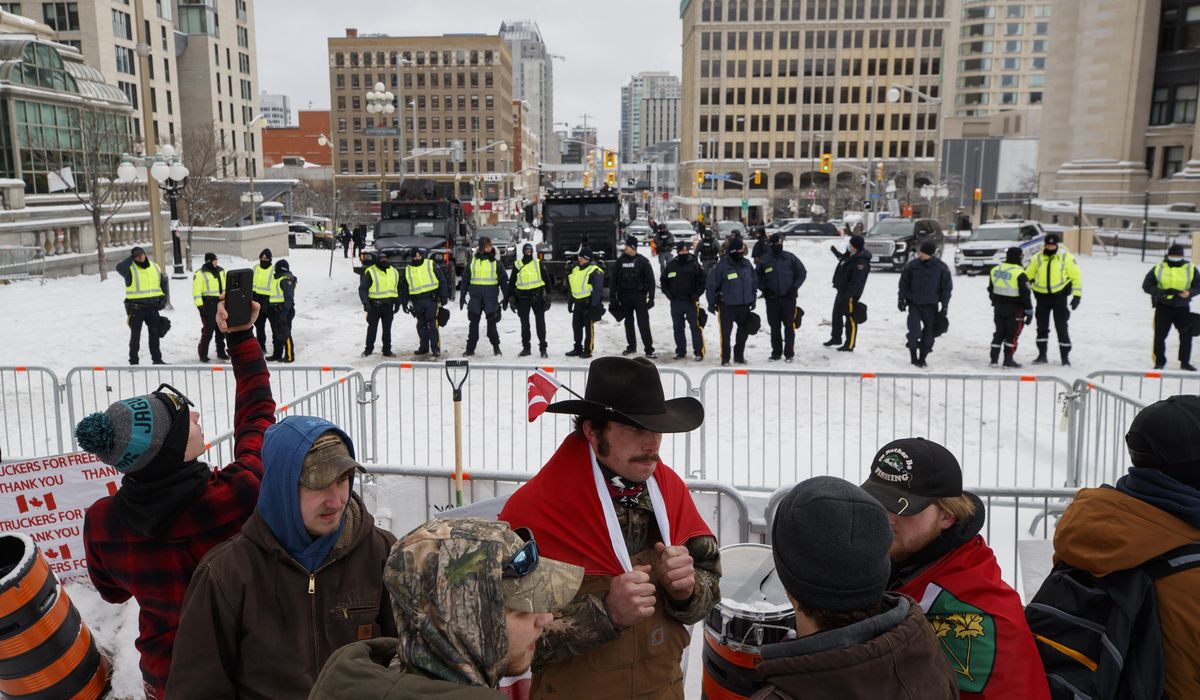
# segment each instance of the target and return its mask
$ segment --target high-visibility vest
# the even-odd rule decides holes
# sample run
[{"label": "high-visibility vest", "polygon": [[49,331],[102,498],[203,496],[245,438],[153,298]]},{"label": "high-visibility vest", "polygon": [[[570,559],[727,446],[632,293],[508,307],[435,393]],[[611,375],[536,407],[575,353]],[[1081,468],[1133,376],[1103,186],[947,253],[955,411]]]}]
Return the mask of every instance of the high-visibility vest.
[{"label": "high-visibility vest", "polygon": [[285,301],[285,297],[282,288],[282,282],[286,276],[282,277],[271,277],[269,300],[270,304],[283,304]]},{"label": "high-visibility vest", "polygon": [[160,279],[161,273],[156,263],[150,261],[148,267],[143,268],[135,263],[130,267],[131,279],[126,288],[125,299],[130,300],[138,300],[164,297]]},{"label": "high-visibility vest", "polygon": [[411,264],[407,267],[405,272],[409,295],[418,295],[438,289],[439,283],[432,263],[428,258],[419,264]]},{"label": "high-visibility vest", "polygon": [[253,294],[263,296],[269,297],[271,294],[273,271],[273,267],[269,265],[268,267],[264,268],[260,265],[254,267],[253,282]]},{"label": "high-visibility vest", "polygon": [[366,270],[372,281],[368,293],[369,299],[398,299],[399,271],[394,267],[383,270],[374,265]]},{"label": "high-visibility vest", "polygon": [[498,284],[497,261],[476,257],[472,259],[470,267],[470,285],[494,286]]},{"label": "high-visibility vest", "polygon": [[194,273],[193,284],[193,294],[195,306],[201,307],[205,298],[219,299],[225,288],[226,278],[226,270],[222,269],[215,275],[207,268],[203,268]]},{"label": "high-visibility vest", "polygon": [[1061,292],[1070,283],[1073,296],[1080,296],[1082,291],[1081,273],[1071,254],[1060,245],[1057,254],[1051,257],[1042,252],[1034,256],[1026,269],[1026,273],[1033,291],[1041,294]]},{"label": "high-visibility vest", "polygon": [[535,257],[530,263],[526,264],[521,260],[517,260],[514,264],[517,270],[516,285],[516,289],[520,291],[528,291],[545,286],[541,270],[541,261]]},{"label": "high-visibility vest", "polygon": [[1015,298],[1020,295],[1018,280],[1025,270],[1019,265],[1005,262],[992,268],[990,275],[994,295]]},{"label": "high-visibility vest", "polygon": [[571,293],[573,298],[579,300],[588,298],[592,295],[593,287],[590,280],[593,273],[600,269],[595,265],[589,265],[583,268],[577,267],[570,273],[568,280]]},{"label": "high-visibility vest", "polygon": [[[1165,291],[1177,292],[1190,289],[1195,273],[1195,267],[1189,263],[1178,266],[1170,266],[1165,261],[1157,264],[1154,269],[1158,288]],[[1165,299],[1173,299],[1175,294],[1166,294]]]}]

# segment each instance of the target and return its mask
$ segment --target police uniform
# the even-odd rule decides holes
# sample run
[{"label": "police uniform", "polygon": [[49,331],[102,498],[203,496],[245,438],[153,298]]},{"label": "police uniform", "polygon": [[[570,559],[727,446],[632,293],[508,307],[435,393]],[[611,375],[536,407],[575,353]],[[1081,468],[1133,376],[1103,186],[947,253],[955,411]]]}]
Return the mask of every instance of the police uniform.
[{"label": "police uniform", "polygon": [[712,231],[707,229],[703,234],[701,239],[697,247],[697,256],[705,273],[708,274],[718,264],[720,257],[720,247]]},{"label": "police uniform", "polygon": [[368,325],[363,356],[370,356],[373,352],[378,327],[382,322],[382,354],[387,357],[395,356],[392,350],[391,328],[394,316],[399,304],[400,271],[389,263],[385,258],[364,270],[360,281],[359,296],[365,312]]},{"label": "police uniform", "polygon": [[929,259],[915,258],[907,264],[901,274],[898,287],[899,307],[901,311],[907,310],[907,346],[910,351],[910,361],[914,366],[925,367],[927,355],[931,352],[934,344],[934,326],[936,318],[947,313],[953,285],[951,273],[943,261],[933,255],[936,250],[930,241],[922,244],[921,254],[929,255]]},{"label": "police uniform", "polygon": [[[744,246],[738,238],[735,243],[732,238],[729,247],[731,251],[716,267],[708,277],[706,292],[709,310],[718,314],[721,338],[721,366],[729,365],[731,352],[734,361],[743,365],[746,361],[744,354],[749,331],[746,325],[750,313],[756,306],[757,290],[756,277],[753,265],[744,256]],[[736,338],[732,336],[735,324],[737,328]],[[731,349],[731,338],[735,341]]]},{"label": "police uniform", "polygon": [[469,322],[466,355],[473,355],[479,339],[479,323],[484,316],[487,320],[487,335],[496,356],[501,354],[498,327],[502,304],[507,304],[507,295],[501,301],[501,292],[507,288],[508,281],[505,269],[497,260],[494,250],[490,254],[477,253],[466,268],[461,283],[460,310],[466,302],[469,294],[468,318]]},{"label": "police uniform", "polygon": [[[143,325],[147,328],[149,348],[153,364],[165,364],[162,358],[160,348],[160,329],[161,317],[159,312],[165,305],[165,295],[163,289],[163,276],[157,264],[147,258],[144,265],[135,262],[133,254],[115,267],[126,283],[125,298],[125,306],[130,333],[129,348],[129,363],[136,366],[139,362],[140,338]],[[140,248],[135,248],[135,254],[144,253]]]},{"label": "police uniform", "polygon": [[568,276],[568,307],[572,314],[572,324],[574,340],[574,348],[565,355],[586,358],[591,357],[594,347],[594,328],[596,309],[602,309],[604,278],[603,270],[593,262],[590,253],[581,251],[579,255],[587,260],[587,264],[581,267],[578,263]]},{"label": "police uniform", "polygon": [[676,360],[686,357],[687,345],[686,330],[690,330],[694,356],[697,361],[704,359],[705,349],[703,334],[698,322],[699,300],[705,291],[706,275],[696,258],[686,248],[686,244],[678,244],[676,255],[661,272],[660,283],[663,293],[670,301],[670,310],[674,328],[675,354]]},{"label": "police uniform", "polygon": [[435,356],[440,355],[440,335],[437,323],[437,317],[440,305],[448,301],[448,291],[441,266],[424,256],[420,263],[411,263],[406,267],[399,293],[399,300],[416,319],[419,347],[415,354],[420,355],[431,353]]},{"label": "police uniform", "polygon": [[547,357],[545,313],[548,302],[548,291],[550,279],[541,260],[534,256],[532,246],[527,244],[524,248],[522,257],[514,261],[514,272],[509,278],[508,296],[520,319],[522,348],[520,356],[527,356],[531,354],[531,341],[530,312],[535,318],[541,357]]},{"label": "police uniform", "polygon": [[[839,261],[834,273],[832,283],[837,293],[833,307],[831,322],[831,339],[823,344],[827,346],[838,346],[839,351],[853,351],[857,343],[857,330],[858,324],[854,319],[854,308],[861,298],[871,269],[872,254],[864,249],[865,243],[861,235],[851,236],[852,252],[841,253],[832,248]],[[845,330],[845,341],[843,345],[843,330]]]},{"label": "police uniform", "polygon": [[205,255],[205,264],[193,275],[193,296],[202,324],[202,329],[198,346],[198,357],[201,362],[209,362],[208,349],[214,335],[216,339],[216,352],[219,359],[229,359],[226,351],[225,334],[218,329],[216,323],[216,312],[219,301],[226,288],[226,271],[215,264],[216,258],[212,253]]},{"label": "police uniform", "polygon": [[990,363],[995,366],[1003,352],[1004,367],[1019,368],[1020,364],[1015,362],[1014,357],[1018,344],[1019,336],[1030,318],[1032,307],[1029,281],[1023,267],[1019,264],[1022,259],[1021,249],[1015,247],[1010,249],[1005,262],[992,268],[989,274],[988,290],[994,311],[994,331],[990,352]]},{"label": "police uniform", "polygon": [[[637,336],[635,332],[635,322],[647,357],[656,358],[649,319],[649,310],[654,304],[655,281],[652,267],[646,258],[637,254],[630,255],[622,253],[617,259],[614,272],[615,302],[626,314],[624,321],[627,344],[624,354],[634,354],[637,349]],[[636,250],[636,240],[631,238],[626,240],[626,246]]]},{"label": "police uniform", "polygon": [[1038,355],[1033,362],[1039,364],[1047,362],[1050,317],[1053,316],[1062,364],[1069,365],[1069,355],[1072,348],[1068,326],[1069,315],[1068,300],[1072,309],[1077,308],[1080,302],[1082,290],[1081,272],[1073,257],[1053,234],[1048,234],[1046,244],[1057,244],[1057,251],[1052,255],[1044,250],[1033,257],[1025,270],[1036,301],[1035,313],[1037,324],[1036,340]]},{"label": "police uniform", "polygon": [[[1177,330],[1179,338],[1179,351],[1178,358],[1183,369],[1191,371],[1195,370],[1190,361],[1192,342],[1190,311],[1190,301],[1200,290],[1200,279],[1193,264],[1183,258],[1182,246],[1173,246],[1168,254],[1169,258],[1157,264],[1147,274],[1143,283],[1143,290],[1150,294],[1155,311],[1154,318],[1153,361],[1156,369],[1164,369],[1166,362],[1165,340],[1172,327]],[[1188,296],[1180,295],[1186,291]]]},{"label": "police uniform", "polygon": [[783,358],[790,362],[794,357],[795,324],[798,290],[806,280],[806,268],[793,253],[783,250],[782,238],[776,234],[771,237],[770,244],[762,254],[756,270],[759,288],[763,295],[766,308],[767,322],[770,327],[772,352],[769,359],[774,361]]},{"label": "police uniform", "polygon": [[269,301],[271,312],[271,323],[273,351],[268,360],[289,363],[294,362],[294,346],[291,329],[295,314],[294,303],[295,276],[290,273],[290,266],[286,260],[280,260],[275,263],[271,284],[271,290]]},{"label": "police uniform", "polygon": [[260,305],[260,312],[255,322],[255,329],[257,340],[265,356],[266,352],[266,328],[269,322],[274,327],[271,317],[272,313],[270,301],[271,293],[271,280],[273,276],[272,257],[271,249],[264,249],[259,255],[260,263],[253,268],[253,280],[252,284],[253,300]]},{"label": "police uniform", "polygon": [[653,237],[653,242],[655,247],[660,270],[663,269],[673,256],[672,251],[675,241],[674,235],[669,230],[665,224],[659,224]]}]

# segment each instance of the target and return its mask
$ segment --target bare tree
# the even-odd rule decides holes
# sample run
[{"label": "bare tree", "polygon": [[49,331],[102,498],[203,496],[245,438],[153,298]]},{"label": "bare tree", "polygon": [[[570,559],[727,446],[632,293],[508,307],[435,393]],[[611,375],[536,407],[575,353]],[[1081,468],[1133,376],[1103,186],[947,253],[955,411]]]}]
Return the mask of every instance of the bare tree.
[{"label": "bare tree", "polygon": [[189,172],[186,185],[178,194],[179,214],[181,224],[187,227],[184,256],[187,261],[187,269],[192,271],[192,238],[194,228],[220,225],[240,210],[240,202],[231,189],[218,185],[224,165],[233,161],[238,156],[233,150],[220,144],[214,125],[210,122],[193,129],[184,135],[183,162]]},{"label": "bare tree", "polygon": [[1018,170],[1014,177],[1013,181],[1017,192],[1021,193],[1032,199],[1038,195],[1040,187],[1040,175],[1035,167],[1028,165],[1023,165]]}]

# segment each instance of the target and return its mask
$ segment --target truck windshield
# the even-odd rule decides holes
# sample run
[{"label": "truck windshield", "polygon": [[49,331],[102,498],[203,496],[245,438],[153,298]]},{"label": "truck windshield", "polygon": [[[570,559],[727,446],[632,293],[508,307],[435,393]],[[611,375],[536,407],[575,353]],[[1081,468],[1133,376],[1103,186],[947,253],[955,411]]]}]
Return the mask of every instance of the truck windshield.
[{"label": "truck windshield", "polygon": [[1020,231],[1019,227],[1014,226],[1012,227],[983,227],[976,229],[974,240],[1005,241],[1016,241],[1020,240]]},{"label": "truck windshield", "polygon": [[379,221],[377,227],[376,238],[420,236],[418,237],[442,237],[446,235],[446,221],[394,220],[388,219]]},{"label": "truck windshield", "polygon": [[912,221],[900,220],[882,220],[875,225],[867,234],[867,236],[887,236],[908,235],[912,233],[914,225]]}]

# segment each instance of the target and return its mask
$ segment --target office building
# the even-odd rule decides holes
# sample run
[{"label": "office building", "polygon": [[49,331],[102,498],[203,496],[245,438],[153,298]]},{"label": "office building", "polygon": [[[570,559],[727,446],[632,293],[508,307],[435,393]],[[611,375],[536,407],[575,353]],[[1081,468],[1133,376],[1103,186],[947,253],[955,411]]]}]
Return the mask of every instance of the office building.
[{"label": "office building", "polygon": [[[460,182],[460,194],[469,194],[473,183],[508,181],[512,166],[514,137],[512,67],[507,43],[497,35],[454,35],[403,37],[361,34],[349,28],[344,37],[328,38],[333,138],[336,144],[335,179],[356,181],[368,197],[378,199],[380,183],[399,183],[401,162],[407,175]],[[387,115],[367,111],[367,95],[380,82],[394,95],[395,112]],[[450,152],[455,142],[462,142],[464,159],[457,163]],[[497,188],[488,188],[490,198]]]},{"label": "office building", "polygon": [[529,122],[543,147],[552,142],[554,118],[553,59],[559,57],[549,53],[537,23],[529,20],[502,22],[499,34],[508,44],[512,65],[513,99],[526,102],[529,106]]},{"label": "office building", "polygon": [[262,131],[262,140],[264,167],[270,167],[284,162],[284,158],[302,158],[305,163],[327,166],[332,166],[332,148],[320,145],[320,136],[330,134],[330,112],[326,110],[299,110],[297,125],[279,128],[267,127]]},{"label": "office building", "polygon": [[[644,112],[644,102],[648,99],[678,99],[681,95],[681,88],[679,78],[667,72],[656,72],[646,71],[631,77],[630,81],[621,88],[621,104],[620,151],[622,162],[638,162],[641,151],[647,141],[643,136]],[[660,139],[664,141],[678,137],[676,135]],[[648,141],[652,144],[658,141]]]},{"label": "office building", "polygon": [[561,145],[561,164],[568,165],[580,165],[585,164],[596,148],[598,135],[596,127],[582,126],[576,126],[568,132],[564,131],[558,133],[558,141]]},{"label": "office building", "polygon": [[640,115],[639,140],[636,150],[639,156],[639,161],[645,159],[647,153],[657,144],[679,140],[679,110],[681,99],[678,95],[674,97],[648,97],[643,99]]},{"label": "office building", "polygon": [[538,195],[540,167],[542,153],[539,136],[530,117],[532,110],[528,102],[513,99],[513,131],[514,139],[512,171],[515,178],[514,190],[518,194],[531,200]]},{"label": "office building", "polygon": [[259,95],[259,102],[261,113],[267,120],[269,128],[284,128],[292,125],[292,116],[291,101],[289,96],[281,94],[270,94],[264,91]]},{"label": "office building", "polygon": [[[685,215],[692,217],[704,207],[713,218],[741,218],[743,201],[747,219],[764,220],[788,214],[792,201],[803,200],[804,208],[823,202],[833,213],[863,206],[865,171],[883,161],[885,179],[894,181],[902,192],[919,183],[936,179],[943,75],[943,47],[949,25],[946,0],[896,0],[892,2],[817,0],[685,0],[681,2],[683,64],[680,138],[683,181],[694,185],[681,200]],[[831,173],[819,173],[821,153],[832,155]],[[899,99],[894,104],[885,98],[893,86]],[[697,184],[695,178],[702,171],[707,178]]]},{"label": "office building", "polygon": [[1050,30],[1053,40],[1050,46],[1039,165],[1042,199],[1084,199],[1087,203],[1141,204],[1149,191],[1151,204],[1184,203],[1200,206],[1200,129],[1196,119],[1200,85],[1200,0],[1156,0],[1152,2],[1131,2],[1127,0],[1082,0],[1072,3],[1055,3]]},{"label": "office building", "polygon": [[1050,24],[1053,4],[1047,0],[1036,2],[1004,0],[983,0],[973,2],[953,3],[949,15],[951,40],[946,43],[954,58],[945,64],[947,116],[964,117],[986,117],[999,112],[1038,106],[1044,102],[1047,59],[1050,43]]}]

